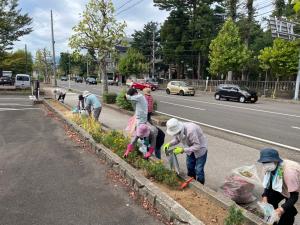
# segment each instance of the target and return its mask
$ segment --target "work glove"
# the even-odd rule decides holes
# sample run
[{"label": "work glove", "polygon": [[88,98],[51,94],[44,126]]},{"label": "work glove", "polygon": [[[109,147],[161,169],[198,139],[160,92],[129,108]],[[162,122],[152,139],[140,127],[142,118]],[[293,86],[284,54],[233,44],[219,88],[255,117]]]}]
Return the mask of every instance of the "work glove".
[{"label": "work glove", "polygon": [[153,147],[149,147],[149,149],[147,153],[145,154],[144,158],[147,159],[153,154],[154,150],[154,148]]},{"label": "work glove", "polygon": [[170,147],[170,143],[167,143],[163,145],[163,151],[166,152]]},{"label": "work glove", "polygon": [[175,155],[182,154],[184,151],[185,150],[181,147],[178,147],[174,148],[173,152]]},{"label": "work glove", "polygon": [[134,149],[134,145],[133,144],[129,144],[128,143],[127,148],[123,156],[125,158],[127,158],[130,152],[132,152]]}]

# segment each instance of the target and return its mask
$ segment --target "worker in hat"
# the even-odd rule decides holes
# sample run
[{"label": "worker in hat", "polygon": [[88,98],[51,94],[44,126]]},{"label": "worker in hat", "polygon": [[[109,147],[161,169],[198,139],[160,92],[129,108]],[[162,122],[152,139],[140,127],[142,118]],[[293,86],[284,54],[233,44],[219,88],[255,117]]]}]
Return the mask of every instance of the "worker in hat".
[{"label": "worker in hat", "polygon": [[53,91],[55,92],[53,93],[58,95],[58,99],[56,99],[62,103],[64,103],[65,98],[67,91],[63,88],[57,88]]},{"label": "worker in hat", "polygon": [[175,147],[173,151],[175,155],[186,153],[186,159],[188,174],[188,176],[193,177],[198,181],[203,184],[205,183],[205,177],[204,168],[206,163],[207,157],[207,140],[203,133],[202,129],[197,125],[193,123],[187,123],[181,122],[174,118],[167,121],[167,133],[174,138],[170,143],[165,144],[163,148],[166,151],[171,147],[179,144],[180,142],[184,147]]},{"label": "worker in hat", "polygon": [[144,95],[148,105],[148,111],[147,118],[148,122],[152,123],[151,122],[151,117],[153,113],[154,103],[153,97],[152,97],[151,93],[151,89],[149,88],[144,88],[143,91]]},{"label": "worker in hat", "polygon": [[[278,223],[274,223],[277,225],[293,225],[297,211],[295,205],[297,201],[299,196],[300,182],[300,165],[294,161],[286,160],[282,160],[279,156],[278,151],[270,148],[266,148],[260,151],[260,157],[258,162],[262,164],[265,175],[263,181],[264,192],[262,196],[262,201],[273,205],[277,219]],[[279,207],[279,203],[283,200],[286,201]]]},{"label": "worker in hat", "polygon": [[127,157],[134,149],[135,144],[139,143],[140,145],[140,149],[145,149],[144,154],[144,158],[147,159],[155,152],[155,156],[159,159],[161,158],[161,146],[163,145],[164,141],[165,135],[163,131],[157,127],[149,123],[145,123],[147,124],[141,124],[137,126],[136,133],[135,137],[132,140],[130,144],[128,144],[127,148],[124,154],[124,157]]},{"label": "worker in hat", "polygon": [[82,95],[84,99],[85,103],[85,108],[90,116],[91,116],[91,112],[93,111],[93,116],[96,121],[98,121],[102,108],[101,102],[99,100],[96,96],[88,91],[84,91]]},{"label": "worker in hat", "polygon": [[135,88],[130,88],[127,93],[125,97],[126,97],[126,99],[132,102],[135,109],[135,114],[137,122],[137,125],[147,123],[148,105],[146,100],[144,96],[138,92]]}]

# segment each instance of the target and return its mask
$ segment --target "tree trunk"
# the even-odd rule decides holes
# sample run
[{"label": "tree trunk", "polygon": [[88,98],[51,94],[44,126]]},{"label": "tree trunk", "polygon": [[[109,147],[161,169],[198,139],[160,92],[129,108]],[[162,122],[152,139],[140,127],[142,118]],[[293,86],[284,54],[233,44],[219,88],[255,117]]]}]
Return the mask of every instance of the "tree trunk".
[{"label": "tree trunk", "polygon": [[198,81],[199,80],[201,76],[201,55],[199,51],[198,58],[198,65],[197,76]]},{"label": "tree trunk", "polygon": [[108,92],[108,83],[107,79],[106,66],[106,58],[103,58],[100,63],[100,68],[103,82],[102,87],[102,95],[107,94]]},{"label": "tree trunk", "polygon": [[275,86],[272,97],[274,100],[276,97],[277,86],[279,81],[279,77],[278,76],[275,84]]}]

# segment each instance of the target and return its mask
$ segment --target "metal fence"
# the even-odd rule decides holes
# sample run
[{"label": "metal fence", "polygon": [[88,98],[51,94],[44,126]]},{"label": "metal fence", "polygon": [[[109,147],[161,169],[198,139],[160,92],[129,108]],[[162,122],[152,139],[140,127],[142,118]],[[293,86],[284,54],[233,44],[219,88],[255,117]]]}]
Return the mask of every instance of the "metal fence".
[{"label": "metal fence", "polygon": [[[277,81],[279,82],[273,81],[240,81],[232,80],[234,81],[218,80],[199,80],[185,79],[180,81],[184,81],[190,85],[195,87],[197,89],[203,91],[209,91],[214,92],[219,84],[233,84],[241,86],[245,86],[253,90],[255,90],[261,95],[271,96],[275,89],[276,87],[276,90],[277,96],[286,97],[292,97],[295,87],[296,82],[294,81]],[[162,86],[162,87],[166,87],[166,86],[169,81],[170,80],[164,80]]]}]

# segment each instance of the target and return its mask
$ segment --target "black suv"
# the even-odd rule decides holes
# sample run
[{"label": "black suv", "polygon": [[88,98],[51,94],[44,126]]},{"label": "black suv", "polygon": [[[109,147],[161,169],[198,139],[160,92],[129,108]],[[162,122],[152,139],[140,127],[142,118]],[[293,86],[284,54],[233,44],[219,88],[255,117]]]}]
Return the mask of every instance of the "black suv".
[{"label": "black suv", "polygon": [[75,82],[78,83],[82,83],[83,82],[83,78],[79,76],[78,76],[75,78]]},{"label": "black suv", "polygon": [[217,87],[217,90],[215,94],[215,99],[218,100],[224,99],[229,100],[236,100],[242,103],[247,102],[255,103],[258,100],[257,93],[254,91],[249,90],[247,87],[241,87],[237,85],[223,84],[222,84]]}]

